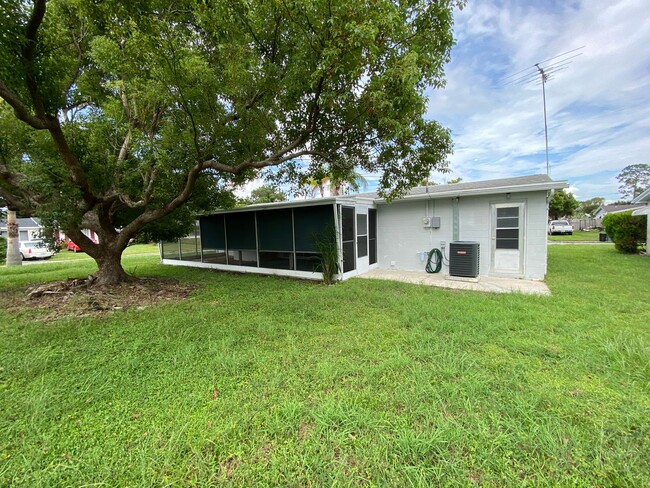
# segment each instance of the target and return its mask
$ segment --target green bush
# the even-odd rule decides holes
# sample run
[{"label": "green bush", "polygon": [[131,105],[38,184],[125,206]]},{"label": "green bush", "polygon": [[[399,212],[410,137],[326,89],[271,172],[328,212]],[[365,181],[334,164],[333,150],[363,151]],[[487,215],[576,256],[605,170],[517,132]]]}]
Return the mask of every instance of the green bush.
[{"label": "green bush", "polygon": [[0,237],[0,265],[4,265],[6,258],[6,252],[7,250],[6,239],[2,237]]},{"label": "green bush", "polygon": [[603,224],[607,233],[614,242],[617,250],[626,253],[637,253],[640,245],[646,241],[646,223],[647,216],[633,216],[631,211],[626,212],[606,215],[603,220]]}]

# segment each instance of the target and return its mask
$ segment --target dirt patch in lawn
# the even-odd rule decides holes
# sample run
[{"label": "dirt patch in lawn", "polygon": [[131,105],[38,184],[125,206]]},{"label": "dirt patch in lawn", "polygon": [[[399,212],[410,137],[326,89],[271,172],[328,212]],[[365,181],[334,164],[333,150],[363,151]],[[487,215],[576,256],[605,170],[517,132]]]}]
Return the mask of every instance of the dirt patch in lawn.
[{"label": "dirt patch in lawn", "polygon": [[197,286],[169,279],[141,278],[130,282],[109,286],[93,286],[92,281],[84,279],[72,279],[31,286],[4,299],[3,307],[13,313],[34,310],[44,312],[37,317],[42,320],[54,320],[73,316],[78,317],[100,316],[123,310],[134,309],[141,310],[162,303],[185,300]]}]

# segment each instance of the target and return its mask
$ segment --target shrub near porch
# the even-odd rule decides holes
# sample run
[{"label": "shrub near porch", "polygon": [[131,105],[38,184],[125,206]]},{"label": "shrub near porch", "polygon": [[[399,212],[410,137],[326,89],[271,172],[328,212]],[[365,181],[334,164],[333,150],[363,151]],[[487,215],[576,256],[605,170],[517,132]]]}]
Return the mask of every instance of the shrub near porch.
[{"label": "shrub near porch", "polygon": [[[616,253],[611,246],[551,246],[548,281],[553,297],[458,292],[399,283],[352,280],[330,287],[299,281],[160,266],[156,257],[125,256],[124,266],[142,276],[158,276],[193,282],[199,287],[187,301],[89,318],[39,322],[39,312],[29,308],[13,315],[0,308],[0,485],[27,486],[102,483],[121,485],[204,485],[226,481],[238,486],[371,483],[378,485],[596,485],[649,486],[650,421],[649,417],[650,297],[636,290],[650,272],[650,260]],[[0,282],[3,297],[11,296],[19,284],[91,273],[92,260],[2,271]]]}]

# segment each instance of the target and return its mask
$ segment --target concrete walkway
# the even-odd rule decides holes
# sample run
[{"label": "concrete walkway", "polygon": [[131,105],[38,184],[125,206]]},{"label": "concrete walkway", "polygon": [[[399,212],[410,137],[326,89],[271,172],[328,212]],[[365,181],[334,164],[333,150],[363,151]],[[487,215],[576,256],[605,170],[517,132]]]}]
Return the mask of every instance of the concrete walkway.
[{"label": "concrete walkway", "polygon": [[456,278],[450,278],[442,273],[430,274],[423,271],[409,271],[386,269],[375,269],[358,276],[358,278],[371,279],[391,280],[422,285],[464,290],[500,293],[518,293],[542,295],[551,295],[550,291],[544,282],[509,278],[487,277],[480,277],[477,282]]}]

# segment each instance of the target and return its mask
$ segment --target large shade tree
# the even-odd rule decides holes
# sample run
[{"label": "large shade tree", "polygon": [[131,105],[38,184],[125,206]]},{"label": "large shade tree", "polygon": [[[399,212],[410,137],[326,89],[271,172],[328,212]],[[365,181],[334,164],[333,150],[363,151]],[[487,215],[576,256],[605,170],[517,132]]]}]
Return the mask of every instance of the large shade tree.
[{"label": "large shade tree", "polygon": [[650,187],[650,164],[642,163],[627,165],[616,177],[619,182],[619,193],[625,198],[634,199]]},{"label": "large shade tree", "polygon": [[[397,196],[435,170],[444,169],[452,146],[448,129],[426,118],[425,88],[444,86],[444,66],[451,56],[453,11],[459,1],[323,0],[217,0],[213,1],[143,0],[137,2],[77,0],[5,0],[0,20],[0,132],[0,197],[11,207],[56,223],[98,263],[97,283],[116,283],[128,278],[120,263],[122,252],[131,238],[147,230],[181,234],[191,204],[195,209],[215,204],[213,196],[258,175],[258,171],[271,167],[292,179],[307,179],[327,167],[358,168],[382,174],[380,189],[388,196]],[[81,232],[85,227],[96,231],[100,242],[94,243]]]}]

